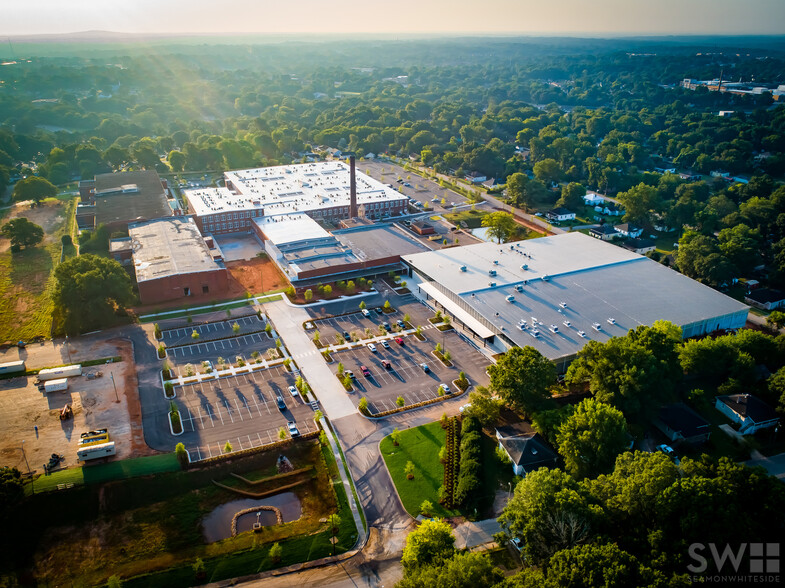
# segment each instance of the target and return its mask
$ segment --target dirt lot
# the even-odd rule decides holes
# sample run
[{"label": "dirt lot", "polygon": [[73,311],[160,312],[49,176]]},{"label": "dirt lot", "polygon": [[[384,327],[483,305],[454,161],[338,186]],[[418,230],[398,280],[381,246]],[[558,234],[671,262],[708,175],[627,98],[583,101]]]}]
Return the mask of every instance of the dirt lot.
[{"label": "dirt lot", "polygon": [[[45,233],[44,239],[42,245],[53,243],[59,241],[59,237],[54,234],[56,230],[65,221],[67,209],[67,203],[59,201],[50,201],[32,209],[29,203],[20,203],[11,208],[9,213],[3,216],[2,221],[4,223],[16,218],[23,217],[36,224],[42,227]],[[4,238],[0,238],[0,253],[4,252],[10,249],[10,241]]]},{"label": "dirt lot", "polygon": [[277,290],[288,287],[289,283],[272,260],[255,258],[256,259],[244,261],[235,261],[227,262],[226,265],[230,272],[234,282],[238,283],[243,291],[247,290],[255,294],[258,294],[266,291]]},{"label": "dirt lot", "polygon": [[[114,339],[117,349],[115,353],[124,358],[121,363],[85,368],[84,373],[101,371],[104,375],[91,380],[85,376],[69,378],[69,391],[55,392],[48,395],[38,389],[33,383],[34,377],[21,377],[0,381],[0,465],[14,466],[26,473],[27,467],[21,448],[23,439],[27,460],[32,470],[43,474],[43,465],[52,453],[65,454],[64,467],[77,465],[77,451],[80,434],[85,431],[107,427],[117,448],[117,458],[134,457],[153,453],[144,442],[141,424],[141,410],[137,392],[135,367],[132,359],[130,343]],[[59,410],[67,403],[72,403],[74,418],[63,421],[59,420]],[[113,372],[119,401],[116,401],[111,378]]]}]

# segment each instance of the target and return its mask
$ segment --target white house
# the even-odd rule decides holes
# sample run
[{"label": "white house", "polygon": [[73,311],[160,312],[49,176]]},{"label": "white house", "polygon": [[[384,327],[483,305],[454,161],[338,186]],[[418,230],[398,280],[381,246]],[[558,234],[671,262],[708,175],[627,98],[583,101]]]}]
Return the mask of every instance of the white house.
[{"label": "white house", "polygon": [[763,308],[767,310],[773,310],[779,308],[785,308],[785,293],[774,289],[763,288],[752,290],[745,295],[745,302],[751,305],[759,308]]},{"label": "white house", "polygon": [[618,233],[625,237],[632,238],[638,238],[643,233],[643,229],[635,226],[629,223],[623,223],[621,224],[615,225],[615,228]]},{"label": "white house", "polygon": [[748,394],[733,394],[735,395],[717,396],[715,400],[715,408],[728,417],[731,421],[740,425],[739,433],[743,435],[753,434],[760,430],[774,426],[779,422],[779,417],[774,409],[755,396]]},{"label": "white house", "polygon": [[644,255],[649,252],[656,250],[656,242],[649,239],[630,239],[621,245],[625,248],[637,254]]},{"label": "white house", "polygon": [[593,237],[604,241],[608,241],[619,235],[615,228],[609,224],[605,224],[589,229],[589,235]]},{"label": "white house", "polygon": [[622,211],[617,205],[612,202],[605,202],[601,204],[594,207],[594,210],[603,214],[610,216],[622,216]]},{"label": "white house", "polygon": [[466,174],[465,179],[473,183],[478,184],[484,182],[488,179],[486,175],[480,173],[475,171],[473,171]]},{"label": "white house", "polygon": [[601,203],[606,199],[595,192],[587,191],[586,195],[583,198],[585,205],[593,206]]},{"label": "white house", "polygon": [[550,210],[545,213],[546,218],[552,221],[558,221],[558,222],[570,220],[574,220],[577,214],[563,207],[560,207],[555,209]]}]

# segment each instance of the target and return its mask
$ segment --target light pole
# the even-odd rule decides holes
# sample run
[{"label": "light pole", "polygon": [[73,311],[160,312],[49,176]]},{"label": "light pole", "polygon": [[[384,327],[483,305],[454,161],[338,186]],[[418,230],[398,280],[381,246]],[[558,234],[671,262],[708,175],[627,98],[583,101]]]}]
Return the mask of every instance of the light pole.
[{"label": "light pole", "polygon": [[20,442],[22,443],[21,447],[23,454],[24,459],[28,470],[28,474],[30,478],[32,486],[32,491],[34,494],[34,482],[31,470],[29,464],[28,460],[27,460],[25,448],[24,449],[25,439]]},{"label": "light pole", "polygon": [[511,492],[511,485],[512,481],[508,482],[508,501],[509,503]]},{"label": "light pole", "polygon": [[119,403],[119,397],[117,391],[115,382],[113,374],[113,372],[110,372],[110,377],[112,381],[113,386],[116,397],[116,402]]},{"label": "light pole", "polygon": [[69,340],[68,336],[66,333],[65,340],[65,344],[66,350],[68,357],[69,364],[72,362],[71,357],[70,351]]}]

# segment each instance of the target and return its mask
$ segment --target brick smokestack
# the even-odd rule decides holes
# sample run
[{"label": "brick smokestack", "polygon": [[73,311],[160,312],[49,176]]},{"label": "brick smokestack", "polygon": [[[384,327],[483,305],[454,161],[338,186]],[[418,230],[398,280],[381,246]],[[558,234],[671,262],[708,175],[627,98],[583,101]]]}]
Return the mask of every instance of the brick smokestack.
[{"label": "brick smokestack", "polygon": [[350,165],[350,199],[349,218],[356,218],[358,215],[357,203],[356,184],[355,156],[351,155],[349,159]]}]

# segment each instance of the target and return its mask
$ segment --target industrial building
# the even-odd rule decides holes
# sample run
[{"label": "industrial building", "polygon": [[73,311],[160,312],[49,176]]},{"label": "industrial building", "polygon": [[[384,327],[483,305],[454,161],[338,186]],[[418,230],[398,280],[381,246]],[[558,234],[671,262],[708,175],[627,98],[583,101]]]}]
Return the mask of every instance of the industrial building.
[{"label": "industrial building", "polygon": [[350,227],[328,232],[311,217],[303,213],[286,215],[254,219],[255,230],[263,240],[266,252],[276,263],[287,278],[296,286],[304,285],[324,280],[344,280],[372,274],[379,275],[402,270],[401,255],[430,251],[427,247],[401,229],[389,223],[355,223]]},{"label": "industrial building", "polygon": [[194,219],[184,216],[166,218],[129,225],[130,244],[141,304],[153,304],[195,295],[219,298],[226,294],[229,284],[229,275],[219,254],[212,251],[200,233]]},{"label": "industrial building", "polygon": [[96,175],[94,180],[82,180],[79,185],[80,201],[77,206],[76,217],[78,227],[83,230],[91,230],[100,225],[106,225],[111,232],[126,230],[129,223],[138,222],[171,216],[174,209],[169,205],[166,195],[166,182],[161,180],[157,172],[153,170],[138,171]]},{"label": "industrial building", "polygon": [[188,206],[188,212],[194,215],[196,222],[203,234],[238,233],[256,231],[254,220],[303,213],[317,220],[333,222],[355,217],[379,220],[394,218],[406,212],[408,203],[406,196],[364,174],[354,174],[354,158],[350,158],[350,165],[339,161],[320,162],[224,172],[225,187],[188,190],[184,193]]},{"label": "industrial building", "polygon": [[736,329],[744,326],[748,310],[747,306],[650,259],[578,232],[506,244],[485,243],[402,256],[412,275],[409,287],[433,306],[444,309],[480,344],[502,351],[514,346],[533,346],[563,369],[589,340],[606,341],[611,337],[623,335],[640,325],[650,325],[659,320],[666,320],[680,326],[684,337],[698,336],[721,329]]}]

